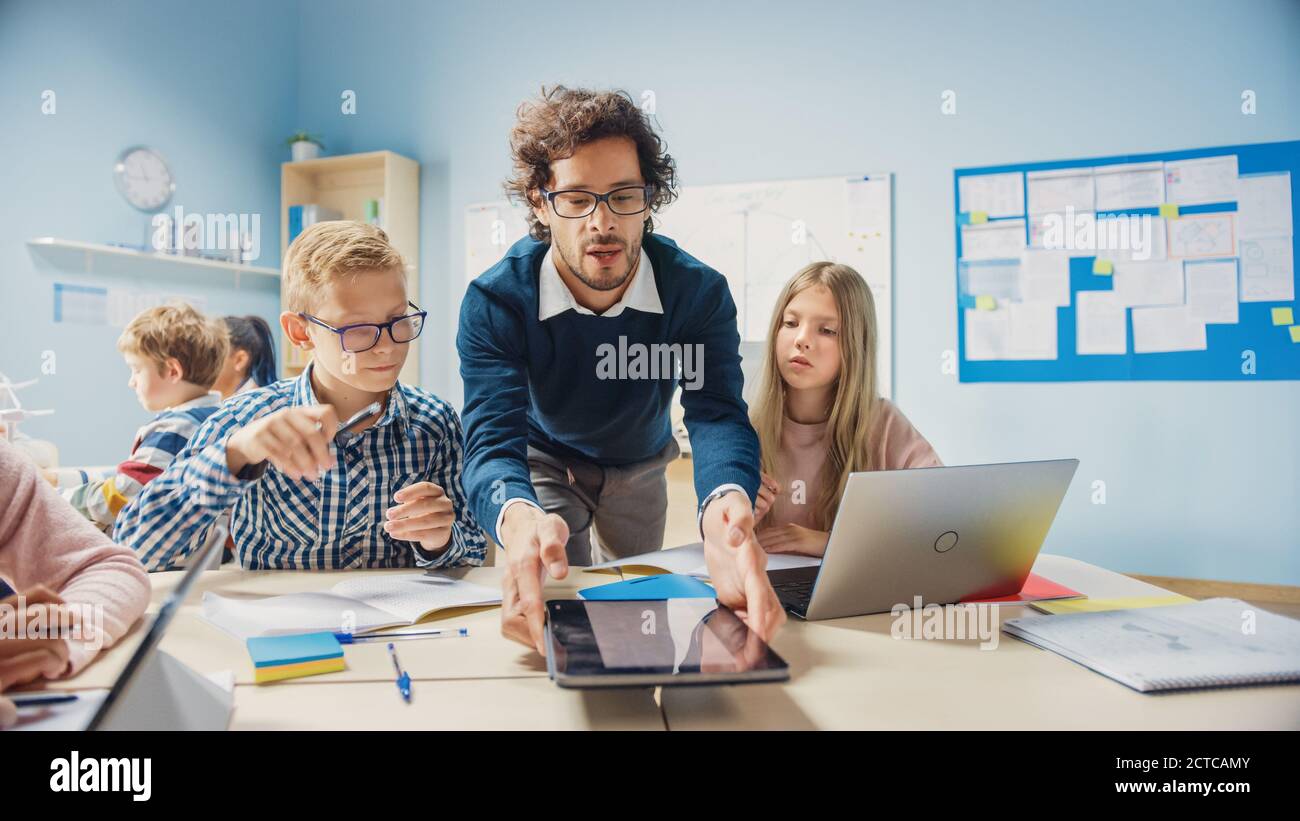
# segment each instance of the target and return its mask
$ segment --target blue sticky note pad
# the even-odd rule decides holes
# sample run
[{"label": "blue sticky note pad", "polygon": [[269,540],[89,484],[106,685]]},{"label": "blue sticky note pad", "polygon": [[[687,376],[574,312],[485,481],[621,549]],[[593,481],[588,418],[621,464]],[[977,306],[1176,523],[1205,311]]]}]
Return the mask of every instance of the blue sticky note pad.
[{"label": "blue sticky note pad", "polygon": [[587,588],[578,592],[586,600],[614,601],[619,600],[661,600],[677,598],[716,598],[715,590],[705,582],[690,576],[674,574],[660,574]]},{"label": "blue sticky note pad", "polygon": [[325,659],[341,657],[343,652],[342,646],[331,632],[319,632],[314,633],[280,636],[248,638],[247,643],[248,651],[256,667],[263,667],[302,663]]}]

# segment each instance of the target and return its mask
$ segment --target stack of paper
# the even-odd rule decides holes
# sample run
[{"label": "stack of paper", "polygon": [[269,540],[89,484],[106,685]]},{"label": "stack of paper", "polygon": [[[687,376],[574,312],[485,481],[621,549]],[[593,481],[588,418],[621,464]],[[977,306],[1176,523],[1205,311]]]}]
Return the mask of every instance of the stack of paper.
[{"label": "stack of paper", "polygon": [[273,681],[340,671],[346,668],[342,647],[333,633],[321,632],[299,635],[253,638],[247,639],[247,646],[255,668],[254,681],[259,684]]}]

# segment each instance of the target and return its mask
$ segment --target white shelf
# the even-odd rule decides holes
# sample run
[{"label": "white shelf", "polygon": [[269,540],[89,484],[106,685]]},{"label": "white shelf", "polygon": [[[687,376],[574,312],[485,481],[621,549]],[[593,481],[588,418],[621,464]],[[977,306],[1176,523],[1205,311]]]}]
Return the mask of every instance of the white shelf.
[{"label": "white shelf", "polygon": [[103,258],[107,261],[137,261],[153,266],[169,266],[175,271],[190,273],[196,270],[224,271],[234,273],[279,278],[281,273],[278,269],[182,255],[147,252],[101,244],[48,237],[41,237],[27,241],[29,247],[48,256],[57,257],[56,261],[65,266],[72,264],[75,259],[87,274],[94,272],[95,258]]}]

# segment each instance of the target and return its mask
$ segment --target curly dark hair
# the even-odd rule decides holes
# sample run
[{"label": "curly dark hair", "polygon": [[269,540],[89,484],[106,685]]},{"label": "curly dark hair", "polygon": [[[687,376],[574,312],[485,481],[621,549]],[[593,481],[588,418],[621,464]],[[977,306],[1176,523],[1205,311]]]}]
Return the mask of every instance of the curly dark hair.
[{"label": "curly dark hair", "polygon": [[[635,142],[642,178],[654,187],[643,229],[648,233],[653,230],[652,214],[676,198],[676,166],[663,141],[655,132],[648,117],[625,91],[597,91],[586,89],[571,89],[558,85],[549,89],[543,85],[539,98],[521,103],[509,138],[514,174],[503,185],[509,197],[532,206],[540,206],[539,191],[551,177],[550,162],[572,156],[578,147],[606,137],[627,137]],[[550,231],[530,210],[527,216],[530,236],[540,241],[550,241]]]}]

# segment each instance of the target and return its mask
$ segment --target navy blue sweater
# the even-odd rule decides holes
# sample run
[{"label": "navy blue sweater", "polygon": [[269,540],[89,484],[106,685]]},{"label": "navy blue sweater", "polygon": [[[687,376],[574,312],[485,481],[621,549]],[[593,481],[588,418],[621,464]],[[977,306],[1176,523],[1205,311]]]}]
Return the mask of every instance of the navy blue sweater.
[{"label": "navy blue sweater", "polygon": [[[457,341],[464,392],[465,458],[462,481],[472,509],[484,527],[494,529],[503,502],[516,496],[537,502],[529,477],[526,445],[608,466],[648,460],[665,447],[671,437],[670,405],[679,378],[659,363],[638,375],[635,369],[649,362],[650,345],[692,345],[702,355],[696,380],[684,379],[682,401],[693,454],[695,486],[700,499],[723,484],[738,484],[754,499],[759,485],[759,448],[743,399],[736,310],[725,278],[663,237],[649,233],[642,243],[653,267],[663,315],[627,309],[615,318],[587,315],[571,310],[539,322],[539,272],[549,245],[526,237],[513,245],[503,259],[471,283],[462,303]],[[642,378],[610,378],[619,365]],[[638,346],[647,353],[637,363]]]}]

